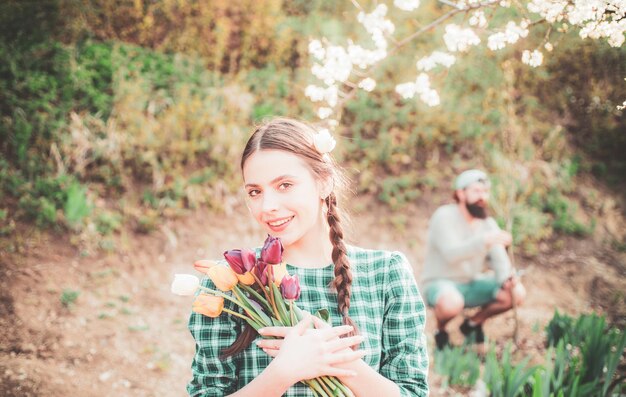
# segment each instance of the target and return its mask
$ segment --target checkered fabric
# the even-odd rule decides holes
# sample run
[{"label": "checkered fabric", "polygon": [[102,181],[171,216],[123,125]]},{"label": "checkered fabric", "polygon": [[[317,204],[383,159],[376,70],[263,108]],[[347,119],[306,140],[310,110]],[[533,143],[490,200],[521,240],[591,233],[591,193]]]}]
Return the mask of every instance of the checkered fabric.
[{"label": "checkered fabric", "polygon": [[[428,396],[428,359],[424,329],[426,316],[424,305],[413,276],[410,264],[402,253],[376,250],[367,250],[349,246],[348,251],[353,277],[350,316],[356,323],[365,340],[359,347],[368,352],[363,360],[378,372],[398,385],[402,396]],[[196,342],[196,351],[192,365],[193,377],[186,388],[190,396],[225,396],[239,390],[251,381],[268,366],[271,358],[253,343],[248,348],[234,356],[224,359],[219,357],[221,351],[231,345],[242,328],[242,321],[236,317],[225,313],[214,319],[192,312],[189,322],[189,328]],[[301,296],[296,302],[299,307],[312,313],[323,308],[329,310],[333,326],[341,325],[341,318],[338,312],[336,294],[329,286],[334,278],[334,268],[332,264],[322,268],[300,268],[287,264],[289,274],[298,274],[301,286]],[[290,388],[283,396],[314,396],[307,386],[299,382]],[[201,283],[211,288],[211,281],[205,278]]]}]

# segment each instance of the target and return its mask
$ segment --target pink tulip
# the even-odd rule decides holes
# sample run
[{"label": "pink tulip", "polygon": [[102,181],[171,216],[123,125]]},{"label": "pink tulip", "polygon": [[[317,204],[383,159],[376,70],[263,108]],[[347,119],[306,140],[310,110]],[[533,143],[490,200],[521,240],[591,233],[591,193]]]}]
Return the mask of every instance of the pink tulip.
[{"label": "pink tulip", "polygon": [[261,251],[261,260],[269,264],[278,264],[282,262],[282,258],[283,248],[280,238],[276,238],[269,235],[268,236]]},{"label": "pink tulip", "polygon": [[299,284],[299,280],[297,275],[292,276],[288,275],[285,275],[282,280],[280,286],[281,293],[284,299],[291,300],[295,300],[299,298],[301,291],[300,285]]}]

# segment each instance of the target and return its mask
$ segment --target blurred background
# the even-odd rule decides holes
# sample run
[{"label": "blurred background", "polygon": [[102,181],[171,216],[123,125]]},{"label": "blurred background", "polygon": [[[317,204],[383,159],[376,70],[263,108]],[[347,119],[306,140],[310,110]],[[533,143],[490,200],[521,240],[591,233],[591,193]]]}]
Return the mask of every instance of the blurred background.
[{"label": "blurred background", "polygon": [[[8,396],[184,396],[195,344],[185,327],[192,301],[170,295],[169,286],[173,273],[192,273],[195,259],[218,258],[225,249],[258,246],[265,237],[249,216],[243,201],[239,163],[242,147],[256,124],[277,114],[315,122],[317,110],[303,92],[314,80],[307,48],[310,39],[324,37],[339,43],[366,36],[351,1],[259,0],[221,1],[162,0],[49,0],[1,2],[0,16],[0,394]],[[523,280],[529,293],[527,303],[518,309],[520,340],[511,345],[515,319],[511,312],[491,321],[486,329],[495,353],[458,349],[439,359],[431,354],[432,395],[466,395],[485,382],[493,394],[494,377],[508,380],[516,365],[531,370],[515,396],[552,374],[549,363],[558,363],[571,372],[570,384],[597,381],[597,390],[622,389],[624,378],[589,371],[596,367],[624,371],[624,338],[615,333],[626,325],[626,247],[624,218],[626,158],[626,119],[617,106],[626,99],[626,49],[609,47],[604,41],[582,40],[574,29],[563,33],[540,67],[532,69],[520,61],[521,52],[541,42],[548,28],[538,25],[524,42],[495,53],[480,45],[431,80],[441,97],[441,106],[429,107],[417,100],[404,101],[394,92],[395,84],[414,79],[416,59],[440,47],[442,26],[412,42],[375,70],[376,90],[359,93],[346,104],[335,134],[339,146],[333,153],[351,176],[349,241],[356,245],[405,251],[419,277],[429,217],[438,206],[451,201],[452,178],[466,168],[485,168],[493,178],[492,213],[502,227],[513,231],[516,266],[526,270]],[[390,6],[400,39],[441,14],[443,3],[425,1],[411,18]],[[585,356],[591,327],[606,348],[600,358]],[[492,23],[503,24],[513,10],[495,16]],[[579,329],[577,336],[567,336],[567,329]],[[434,325],[429,312],[429,342]]]}]

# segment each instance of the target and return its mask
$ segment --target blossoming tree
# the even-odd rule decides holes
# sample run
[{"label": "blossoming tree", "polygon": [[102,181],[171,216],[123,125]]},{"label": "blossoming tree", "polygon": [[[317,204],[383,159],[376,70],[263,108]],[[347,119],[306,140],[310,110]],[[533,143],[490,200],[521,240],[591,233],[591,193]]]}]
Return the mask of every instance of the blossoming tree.
[{"label": "blossoming tree", "polygon": [[[306,87],[305,95],[319,106],[316,114],[331,127],[335,127],[341,118],[343,107],[359,90],[372,91],[377,86],[372,74],[384,61],[407,48],[407,44],[426,34],[435,32],[439,26],[443,26],[443,36],[434,38],[441,43],[441,48],[429,54],[416,54],[415,80],[398,83],[395,88],[396,93],[406,100],[417,97],[429,106],[438,106],[441,101],[438,91],[431,84],[430,74],[437,68],[449,68],[454,65],[458,57],[484,42],[491,51],[499,51],[528,37],[531,30],[546,25],[545,34],[540,42],[528,43],[528,48],[521,53],[521,61],[531,67],[538,67],[543,63],[544,55],[552,51],[560,36],[573,29],[577,30],[581,38],[606,40],[610,46],[621,47],[625,41],[626,21],[626,0],[438,0],[440,13],[436,18],[405,37],[399,38],[394,36],[396,25],[388,16],[389,7],[382,1],[369,12],[355,0],[351,0],[358,11],[357,18],[369,36],[369,43],[356,43],[350,40],[343,44],[331,42],[325,38],[310,40],[309,51],[313,60],[312,73],[320,82]],[[420,10],[420,0],[393,0],[393,6],[412,17],[417,16]],[[508,11],[507,15],[516,16],[503,23],[496,16]],[[619,107],[624,108],[626,102]]]}]

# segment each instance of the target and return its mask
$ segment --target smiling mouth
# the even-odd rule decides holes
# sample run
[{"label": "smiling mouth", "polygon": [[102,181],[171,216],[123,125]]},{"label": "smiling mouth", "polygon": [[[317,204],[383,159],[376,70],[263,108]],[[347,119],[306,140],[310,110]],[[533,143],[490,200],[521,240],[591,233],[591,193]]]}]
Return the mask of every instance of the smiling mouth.
[{"label": "smiling mouth", "polygon": [[271,227],[279,227],[286,224],[294,218],[294,216],[290,216],[292,217],[285,218],[278,220],[272,221],[266,223]]}]

